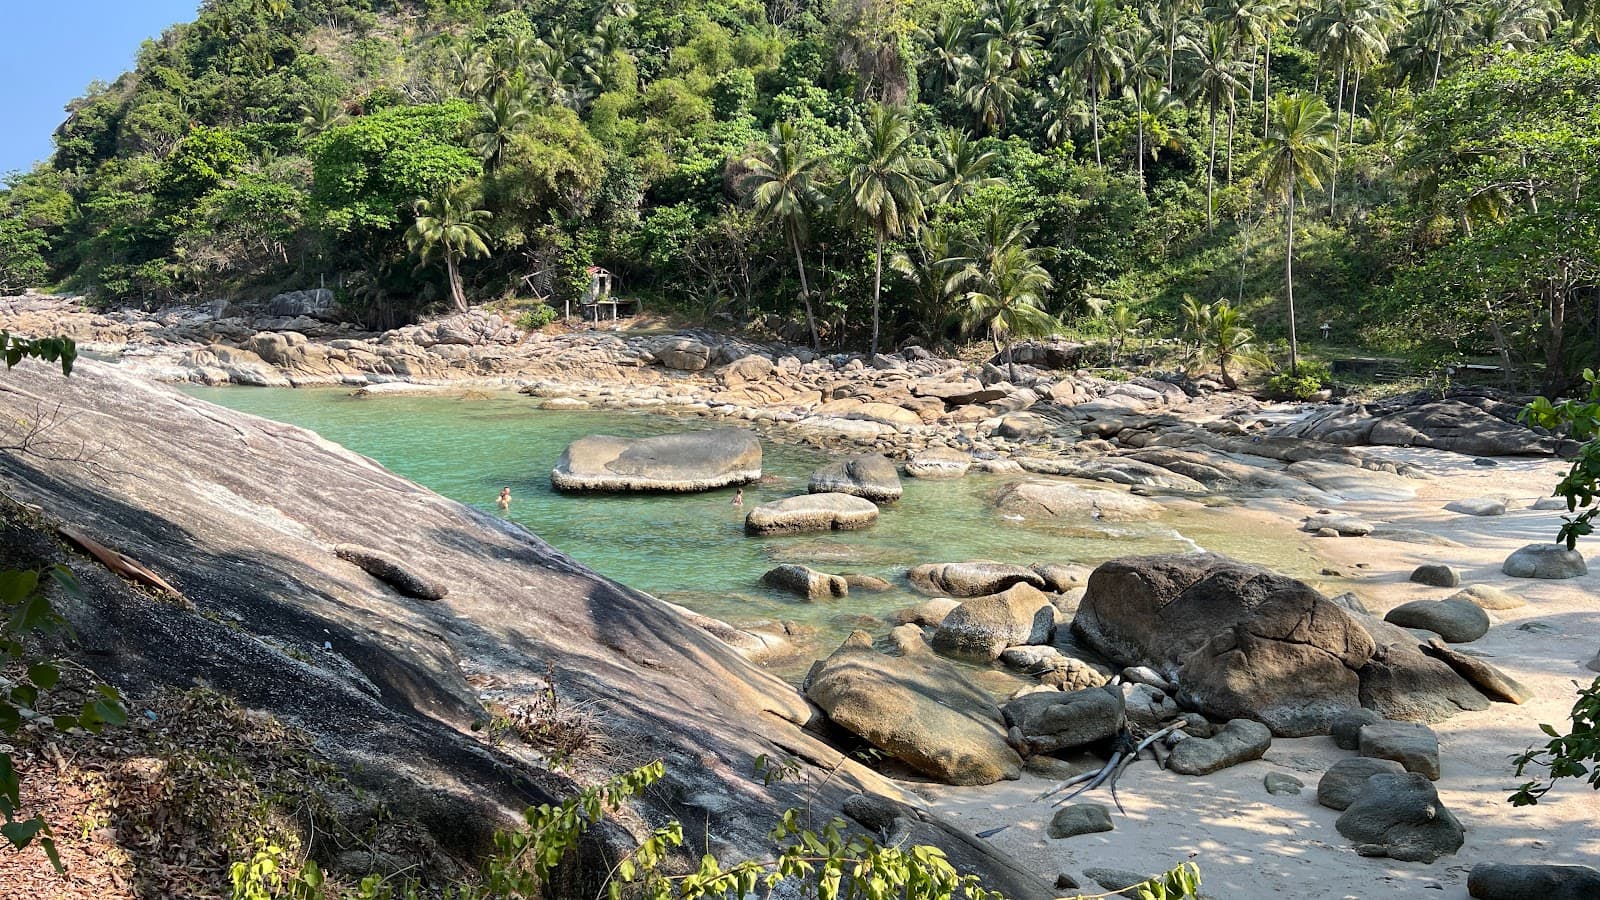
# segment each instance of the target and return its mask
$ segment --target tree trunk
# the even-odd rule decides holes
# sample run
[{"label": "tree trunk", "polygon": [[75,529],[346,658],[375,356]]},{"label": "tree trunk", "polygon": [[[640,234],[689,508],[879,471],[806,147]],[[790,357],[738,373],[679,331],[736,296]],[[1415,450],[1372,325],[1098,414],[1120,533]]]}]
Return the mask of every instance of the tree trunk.
[{"label": "tree trunk", "polygon": [[1008,332],[1005,347],[1005,353],[1007,362],[1008,380],[1014,385],[1016,382],[1016,374],[1014,358],[1014,346],[1015,342],[1010,332]]},{"label": "tree trunk", "polygon": [[879,347],[880,325],[880,303],[883,248],[885,240],[884,231],[880,225],[877,234],[875,258],[875,272],[873,290],[872,317],[873,315],[870,349],[871,356],[876,357]]},{"label": "tree trunk", "polygon": [[1236,111],[1236,102],[1231,97],[1228,109],[1228,142],[1227,146],[1225,176],[1230,186],[1233,182],[1233,154],[1235,133]]},{"label": "tree trunk", "polygon": [[1353,150],[1354,144],[1354,128],[1362,74],[1358,68],[1353,85],[1346,138]]},{"label": "tree trunk", "polygon": [[1212,95],[1210,107],[1210,146],[1208,159],[1207,180],[1207,210],[1208,234],[1214,232],[1214,206],[1213,202],[1215,154],[1216,144],[1216,122],[1217,106],[1216,97]]},{"label": "tree trunk", "polygon": [[445,255],[448,281],[453,301],[458,312],[467,312],[468,308],[454,254],[447,249]]},{"label": "tree trunk", "polygon": [[1227,356],[1220,356],[1218,361],[1220,376],[1225,387],[1230,390],[1237,390],[1238,386],[1235,379],[1231,376],[1227,369]]},{"label": "tree trunk", "polygon": [[1144,146],[1144,110],[1142,104],[1142,98],[1136,98],[1136,114],[1138,118],[1138,164],[1137,169],[1142,193],[1145,189],[1144,166],[1145,153]]},{"label": "tree trunk", "polygon": [[1271,50],[1271,38],[1270,33],[1266,39],[1265,60],[1263,71],[1263,128],[1262,139],[1266,140],[1270,123],[1270,72]]},{"label": "tree trunk", "polygon": [[[1297,377],[1297,342],[1293,288],[1293,272],[1292,267],[1294,239],[1295,186],[1292,182],[1288,192],[1286,250],[1285,268],[1286,276],[1286,294],[1289,318],[1289,336],[1290,372],[1292,377]],[[1289,171],[1293,172],[1292,164]]]},{"label": "tree trunk", "polygon": [[1339,151],[1340,141],[1340,126],[1342,118],[1346,72],[1345,64],[1341,63],[1338,87],[1337,107],[1334,119],[1335,123],[1335,133],[1333,143],[1333,162],[1330,177],[1329,218],[1333,217],[1335,213],[1336,193],[1338,172],[1340,155]]},{"label": "tree trunk", "polygon": [[813,350],[820,350],[820,341],[818,329],[811,302],[804,264],[798,237],[791,234],[801,286],[801,297],[806,317]]},{"label": "tree trunk", "polygon": [[1437,87],[1438,80],[1442,63],[1442,42],[1436,49],[1435,60],[1430,87],[1431,88]]},{"label": "tree trunk", "polygon": [[1100,138],[1100,118],[1098,114],[1098,83],[1091,83],[1091,96],[1093,139],[1097,167],[1102,165]]}]

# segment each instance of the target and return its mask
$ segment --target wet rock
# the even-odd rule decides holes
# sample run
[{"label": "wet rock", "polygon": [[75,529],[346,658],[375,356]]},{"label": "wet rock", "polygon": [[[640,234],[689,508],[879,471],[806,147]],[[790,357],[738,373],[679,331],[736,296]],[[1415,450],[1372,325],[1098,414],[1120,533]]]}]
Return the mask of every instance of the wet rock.
[{"label": "wet rock", "polygon": [[1330,733],[1335,745],[1344,750],[1357,751],[1360,745],[1360,731],[1364,726],[1384,721],[1382,716],[1369,709],[1356,708],[1348,710],[1337,715],[1332,719]]},{"label": "wet rock", "polygon": [[1266,726],[1254,721],[1243,719],[1235,719],[1228,722],[1217,734],[1210,738],[1192,737],[1177,744],[1173,749],[1168,761],[1168,768],[1181,774],[1204,775],[1248,761],[1261,758],[1271,746],[1272,734]]},{"label": "wet rock", "polygon": [[1371,777],[1380,774],[1405,775],[1405,769],[1398,763],[1391,760],[1358,757],[1340,760],[1328,769],[1318,783],[1317,794],[1318,803],[1325,807],[1340,811],[1347,809]]},{"label": "wet rock", "polygon": [[898,623],[935,627],[942,623],[946,616],[960,605],[959,601],[948,598],[933,598],[920,605],[897,610],[891,618]]},{"label": "wet rock", "polygon": [[1002,708],[1006,725],[1019,729],[1032,753],[1050,753],[1084,746],[1113,737],[1122,725],[1124,712],[1121,695],[1113,690],[1097,688],[1069,692],[1047,692],[1030,694],[1011,701]]},{"label": "wet rock", "polygon": [[1055,629],[1055,609],[1047,596],[1029,584],[1017,584],[998,594],[966,600],[943,619],[930,642],[936,649],[949,655],[994,660],[1008,647],[1025,644],[1047,644]]},{"label": "wet rock", "polygon": [[1023,566],[982,560],[964,562],[926,564],[913,567],[906,575],[912,586],[927,593],[960,598],[985,596],[998,593],[1020,583],[1041,589],[1046,587],[1045,579],[1032,569]]},{"label": "wet rock", "polygon": [[880,453],[860,455],[830,463],[817,470],[811,477],[808,487],[810,493],[842,493],[863,498],[878,503],[887,503],[899,500],[903,492],[895,465]]},{"label": "wet rock", "polygon": [[1480,863],[1472,867],[1468,877],[1468,895],[1476,900],[1593,900],[1600,897],[1600,871],[1587,866],[1509,864],[1503,863]]},{"label": "wet rock", "polygon": [[695,492],[754,482],[761,477],[762,447],[754,434],[744,429],[728,428],[702,432],[664,435],[635,439],[598,435],[580,439],[567,446],[551,474],[552,485],[560,491],[671,492]]},{"label": "wet rock", "polygon": [[1338,536],[1351,537],[1366,536],[1373,531],[1374,526],[1365,520],[1354,516],[1346,515],[1327,514],[1309,516],[1301,527],[1302,531],[1318,533],[1325,529],[1332,529]]},{"label": "wet rock", "polygon": [[1504,563],[1502,568],[1503,574],[1514,577],[1558,580],[1579,577],[1587,574],[1586,562],[1580,552],[1567,549],[1563,544],[1543,543],[1528,544],[1513,552]]},{"label": "wet rock", "polygon": [[394,556],[369,548],[345,544],[336,546],[334,550],[336,556],[359,567],[405,596],[434,601],[443,600],[448,595],[448,588],[437,580],[420,573]]},{"label": "wet rock", "polygon": [[1440,564],[1425,564],[1415,568],[1409,577],[1411,582],[1437,587],[1455,587],[1459,585],[1460,579],[1458,574],[1451,566]]},{"label": "wet rock", "polygon": [[1360,731],[1359,750],[1362,756],[1399,762],[1408,772],[1418,773],[1431,781],[1440,778],[1439,744],[1436,734],[1424,724],[1405,722],[1381,722],[1363,726]]},{"label": "wet rock", "polygon": [[1115,829],[1108,808],[1098,803],[1083,803],[1064,806],[1054,814],[1048,828],[1048,834],[1051,839],[1064,839],[1084,834],[1108,832]]},{"label": "wet rock", "polygon": [[1209,492],[1206,486],[1189,477],[1137,459],[1116,457],[1084,458],[1065,457],[1060,458],[1026,457],[1020,461],[1023,469],[1040,474],[1049,474],[1142,487],[1159,492],[1183,494],[1203,494]]},{"label": "wet rock", "polygon": [[1268,793],[1274,795],[1296,795],[1300,794],[1305,785],[1301,780],[1293,776],[1282,773],[1273,772],[1267,774],[1262,781]]},{"label": "wet rock", "polygon": [[1162,507],[1155,502],[1121,492],[1086,488],[1064,482],[1020,482],[1007,485],[996,494],[995,503],[1000,511],[1040,521],[1085,526],[1098,522],[1114,523],[1152,520],[1162,515]]},{"label": "wet rock", "polygon": [[788,534],[837,530],[856,530],[869,527],[877,521],[879,514],[878,507],[869,500],[840,493],[820,493],[792,497],[760,505],[751,510],[746,518],[745,528],[748,533],[760,535]]},{"label": "wet rock", "polygon": [[844,577],[820,572],[802,565],[788,564],[771,569],[761,577],[764,583],[814,602],[847,596],[849,587]]},{"label": "wet rock", "polygon": [[1423,647],[1423,652],[1443,661],[1491,700],[1516,704],[1521,704],[1532,698],[1532,691],[1496,667],[1478,658],[1454,651],[1439,640],[1431,640]]},{"label": "wet rock", "polygon": [[878,593],[893,590],[893,585],[887,580],[877,576],[866,574],[845,574],[838,576],[843,578],[849,588],[865,592]]},{"label": "wet rock", "polygon": [[1507,508],[1504,500],[1492,498],[1471,498],[1454,501],[1446,505],[1447,510],[1467,515],[1481,517],[1491,517],[1505,515]]},{"label": "wet rock", "polygon": [[1469,601],[1486,610],[1507,610],[1525,606],[1528,602],[1520,597],[1502,589],[1488,585],[1473,585],[1462,589],[1448,599]]},{"label": "wet rock", "polygon": [[1042,588],[1050,592],[1063,593],[1083,586],[1087,581],[1090,569],[1083,566],[1052,563],[1038,563],[1029,568],[1043,580]]},{"label": "wet rock", "polygon": [[1385,856],[1397,860],[1430,863],[1442,856],[1454,854],[1464,844],[1464,828],[1440,800],[1436,790],[1429,780],[1420,774],[1379,774],[1369,777],[1335,824],[1339,832],[1353,842],[1358,853],[1364,856]]},{"label": "wet rock", "polygon": [[1384,617],[1386,621],[1403,628],[1418,628],[1433,632],[1451,643],[1464,643],[1477,640],[1486,634],[1490,626],[1487,613],[1479,606],[1467,600],[1448,599],[1443,601],[1420,600],[1404,604],[1393,609]]},{"label": "wet rock", "polygon": [[1020,777],[1021,759],[1009,745],[997,711],[985,693],[972,686],[955,667],[933,655],[891,656],[874,650],[870,635],[857,631],[833,654],[815,665],[806,680],[805,695],[835,723],[924,774],[949,784],[978,785]]},{"label": "wet rock", "polygon": [[916,453],[906,462],[905,469],[908,476],[925,479],[950,479],[964,477],[972,465],[972,456],[968,452],[942,447],[935,447]]}]

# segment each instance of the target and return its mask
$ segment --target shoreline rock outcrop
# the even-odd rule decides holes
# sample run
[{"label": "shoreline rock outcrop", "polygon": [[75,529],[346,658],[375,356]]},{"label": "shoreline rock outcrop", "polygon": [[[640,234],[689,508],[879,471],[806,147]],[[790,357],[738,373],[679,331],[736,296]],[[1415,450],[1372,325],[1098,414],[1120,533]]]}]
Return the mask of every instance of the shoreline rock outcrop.
[{"label": "shoreline rock outcrop", "polygon": [[762,452],[760,442],[752,432],[743,429],[725,428],[708,431],[660,435],[635,439],[596,435],[573,441],[560,456],[551,474],[552,486],[563,492],[657,492],[680,493],[700,492],[758,481],[761,476]]}]

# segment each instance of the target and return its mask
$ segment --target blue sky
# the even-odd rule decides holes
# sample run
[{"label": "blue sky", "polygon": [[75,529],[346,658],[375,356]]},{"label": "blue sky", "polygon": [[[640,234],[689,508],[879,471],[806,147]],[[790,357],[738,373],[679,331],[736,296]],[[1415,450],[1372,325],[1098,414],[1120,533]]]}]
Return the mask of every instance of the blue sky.
[{"label": "blue sky", "polygon": [[51,134],[65,117],[64,107],[94,79],[111,80],[131,67],[143,40],[158,36],[167,26],[195,18],[199,0],[46,0],[42,2],[0,0],[0,34],[6,34],[5,51],[0,54],[0,173],[29,168],[52,153]]}]

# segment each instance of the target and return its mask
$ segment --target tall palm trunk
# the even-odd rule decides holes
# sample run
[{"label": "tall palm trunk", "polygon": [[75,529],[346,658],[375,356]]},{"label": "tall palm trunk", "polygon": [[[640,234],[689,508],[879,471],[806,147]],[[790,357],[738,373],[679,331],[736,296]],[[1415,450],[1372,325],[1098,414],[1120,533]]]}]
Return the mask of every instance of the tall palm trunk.
[{"label": "tall palm trunk", "polygon": [[1354,130],[1362,73],[1358,68],[1354,78],[1348,122],[1348,126],[1346,130],[1346,140],[1350,143],[1352,150],[1354,146]]},{"label": "tall palm trunk", "polygon": [[791,231],[791,242],[794,250],[801,286],[801,297],[811,338],[811,345],[813,350],[820,350],[820,341],[818,329],[809,293],[809,289],[798,236]]},{"label": "tall palm trunk", "polygon": [[1333,217],[1335,213],[1337,183],[1340,157],[1339,149],[1340,145],[1340,126],[1342,119],[1345,86],[1346,82],[1346,64],[1341,62],[1338,86],[1337,108],[1334,119],[1333,162],[1330,176],[1329,217]]},{"label": "tall palm trunk", "polygon": [[1093,125],[1093,140],[1095,152],[1096,166],[1102,166],[1100,138],[1100,118],[1098,114],[1098,82],[1091,82],[1091,101]]},{"label": "tall palm trunk", "polygon": [[1212,233],[1214,229],[1214,208],[1213,201],[1214,179],[1214,171],[1217,130],[1217,99],[1214,93],[1210,104],[1210,146],[1208,159],[1207,180],[1207,209],[1208,233]]},{"label": "tall palm trunk", "polygon": [[1014,348],[1015,342],[1010,332],[1008,331],[1005,343],[1005,353],[1007,362],[1008,374],[1008,379],[1012,384],[1016,384],[1016,372],[1014,358]]},{"label": "tall palm trunk", "polygon": [[880,227],[877,232],[875,260],[875,271],[873,287],[873,301],[872,308],[873,320],[870,347],[871,357],[877,357],[879,348],[880,324],[880,303],[883,248],[885,240],[884,228]]},{"label": "tall palm trunk", "polygon": [[1437,85],[1442,64],[1442,42],[1436,49],[1435,59],[1430,86],[1430,89],[1438,86]]},{"label": "tall palm trunk", "polygon": [[1144,126],[1144,112],[1142,100],[1136,103],[1136,114],[1138,118],[1138,164],[1137,168],[1141,191],[1145,191],[1144,164],[1145,157]]},{"label": "tall palm trunk", "polygon": [[1226,158],[1225,177],[1230,186],[1233,182],[1233,158],[1236,116],[1236,104],[1233,98],[1230,98],[1227,120],[1228,124],[1228,140]]},{"label": "tall palm trunk", "polygon": [[1295,212],[1295,191],[1292,184],[1288,192],[1286,251],[1285,267],[1286,277],[1286,292],[1289,320],[1289,337],[1290,371],[1292,377],[1297,377],[1297,341],[1293,287],[1294,220]]},{"label": "tall palm trunk", "polygon": [[449,284],[454,304],[458,312],[468,312],[468,307],[454,253],[447,249],[444,253]]},{"label": "tall palm trunk", "polygon": [[1271,48],[1271,38],[1270,33],[1265,41],[1265,60],[1263,68],[1263,141],[1267,138],[1270,122],[1270,78]]}]

